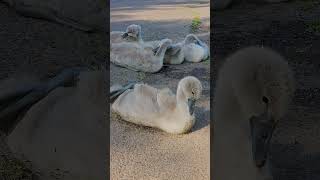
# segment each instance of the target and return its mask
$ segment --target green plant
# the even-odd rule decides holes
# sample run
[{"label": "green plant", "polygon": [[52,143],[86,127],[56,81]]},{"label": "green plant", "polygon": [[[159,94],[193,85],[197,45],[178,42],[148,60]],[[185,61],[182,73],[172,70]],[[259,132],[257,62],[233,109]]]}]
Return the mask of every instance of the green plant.
[{"label": "green plant", "polygon": [[191,32],[193,32],[193,33],[199,30],[200,27],[202,22],[201,21],[200,17],[196,16],[198,17],[194,17],[192,20],[191,25]]},{"label": "green plant", "polygon": [[138,75],[138,79],[139,81],[143,81],[146,77],[145,73],[143,72],[139,72]]},{"label": "green plant", "polygon": [[307,30],[315,33],[320,33],[320,21],[314,21],[310,23],[306,26],[308,26]]},{"label": "green plant", "polygon": [[31,179],[32,175],[32,171],[28,168],[25,165],[25,163],[19,160],[12,158],[14,159],[2,159],[0,163],[0,178],[15,179]]},{"label": "green plant", "polygon": [[210,56],[208,57],[202,61],[205,65],[209,65],[210,67]]}]

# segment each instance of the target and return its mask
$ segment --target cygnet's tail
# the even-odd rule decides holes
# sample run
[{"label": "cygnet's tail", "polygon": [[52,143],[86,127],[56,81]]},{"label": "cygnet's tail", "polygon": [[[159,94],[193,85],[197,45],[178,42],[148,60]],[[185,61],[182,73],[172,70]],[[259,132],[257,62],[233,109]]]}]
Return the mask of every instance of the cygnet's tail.
[{"label": "cygnet's tail", "polygon": [[127,90],[129,89],[133,89],[135,84],[137,83],[134,82],[131,82],[127,83],[127,84],[123,86],[116,84],[118,85],[114,85],[110,87],[110,102],[112,103],[123,93]]}]

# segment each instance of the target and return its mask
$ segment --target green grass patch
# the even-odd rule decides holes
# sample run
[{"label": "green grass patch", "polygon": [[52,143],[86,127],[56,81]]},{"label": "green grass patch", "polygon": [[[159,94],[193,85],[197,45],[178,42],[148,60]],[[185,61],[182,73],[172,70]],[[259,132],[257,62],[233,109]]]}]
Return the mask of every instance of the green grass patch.
[{"label": "green grass patch", "polygon": [[143,72],[139,72],[138,75],[138,77],[137,77],[139,81],[143,81],[146,77],[146,74]]},{"label": "green grass patch", "polygon": [[32,178],[32,171],[28,168],[27,168],[23,162],[16,159],[8,159],[4,160],[1,160],[0,165],[0,180],[1,178],[10,179],[22,179],[31,180]]},{"label": "green grass patch", "polygon": [[203,64],[210,65],[210,56],[202,62],[204,62],[205,63]]},{"label": "green grass patch", "polygon": [[194,33],[198,31],[199,30],[202,23],[201,19],[199,18],[201,17],[196,16],[198,17],[195,17],[193,18],[190,26],[192,34],[193,33]]},{"label": "green grass patch", "polygon": [[320,20],[316,21],[314,21],[310,23],[307,24],[308,28],[307,29],[308,31],[316,33],[320,33]]}]

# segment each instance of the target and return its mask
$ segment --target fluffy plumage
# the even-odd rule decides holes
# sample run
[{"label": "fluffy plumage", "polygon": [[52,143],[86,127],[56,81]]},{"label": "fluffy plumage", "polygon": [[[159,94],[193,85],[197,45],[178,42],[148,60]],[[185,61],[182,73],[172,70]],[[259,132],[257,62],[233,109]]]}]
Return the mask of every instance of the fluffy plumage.
[{"label": "fluffy plumage", "polygon": [[136,84],[133,89],[129,89],[119,96],[117,100],[112,105],[112,110],[119,115],[125,120],[140,125],[158,128],[168,133],[179,134],[188,132],[193,126],[195,122],[194,111],[194,104],[200,97],[202,90],[201,82],[197,78],[190,76],[184,78],[179,82],[176,96],[169,88],[161,89],[157,89],[145,84]]},{"label": "fluffy plumage", "polygon": [[[287,62],[277,53],[267,48],[250,47],[238,51],[229,57],[219,71],[218,78],[216,85],[213,113],[214,127],[214,179],[219,180],[229,179],[232,180],[238,179],[255,180],[260,180],[265,178],[265,174],[255,166],[252,154],[250,135],[249,119],[254,116],[258,116],[267,112],[277,121],[286,113],[288,105],[294,91],[294,84],[293,75]],[[268,106],[266,108],[266,98],[268,102]]]}]

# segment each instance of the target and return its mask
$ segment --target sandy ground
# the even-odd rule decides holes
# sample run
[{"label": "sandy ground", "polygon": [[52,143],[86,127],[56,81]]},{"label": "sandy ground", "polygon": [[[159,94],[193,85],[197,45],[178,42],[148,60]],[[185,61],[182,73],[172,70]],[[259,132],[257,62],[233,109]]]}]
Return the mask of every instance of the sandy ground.
[{"label": "sandy ground", "polygon": [[320,65],[319,61],[320,53],[319,49],[320,41],[319,30],[320,1],[316,0],[312,1],[294,1],[286,3],[274,4],[268,5],[248,3],[236,3],[229,9],[219,12],[215,12],[213,16],[214,22],[212,25],[215,30],[212,39],[214,46],[214,53],[213,58],[216,63],[214,71],[214,78],[211,83],[215,82],[217,71],[227,55],[238,49],[251,45],[262,45],[271,47],[286,57],[295,73],[295,77],[297,82],[297,90],[291,106],[289,114],[293,117],[279,123],[274,135],[271,148],[272,156],[271,162],[273,175],[275,180],[316,180],[320,179],[320,115],[319,111],[320,103],[320,73],[319,69]]},{"label": "sandy ground", "polygon": [[[32,18],[27,18],[16,14],[14,10],[10,9],[5,4],[0,3],[0,66],[0,80],[15,74],[33,74],[37,76],[41,79],[45,79],[54,75],[66,67],[83,66],[90,68],[94,68],[102,64],[108,56],[108,52],[105,51],[107,41],[105,34],[88,34],[60,24]],[[32,163],[28,162],[23,162],[15,160],[6,145],[5,139],[2,135],[0,138],[0,179],[31,179],[33,172],[24,166],[32,167]]]},{"label": "sandy ground", "polygon": [[[175,93],[179,80],[186,76],[191,75],[200,79],[204,87],[202,96],[197,105],[196,113],[197,121],[191,133],[183,135],[170,135],[155,129],[139,126],[123,121],[113,114],[110,123],[111,132],[110,143],[110,163],[111,179],[115,180],[134,179],[185,179],[183,180],[209,179],[210,155],[209,149],[210,131],[209,119],[210,105],[210,62],[206,61],[198,64],[185,63],[180,65],[171,65],[164,68],[157,74],[138,73],[110,64],[110,85],[117,83],[123,84],[131,80],[140,81],[159,88],[169,87]],[[149,1],[145,1],[141,0],[133,2],[124,0],[115,0],[111,2],[111,30],[119,30],[123,31],[127,26],[134,23],[142,25],[143,37],[146,40],[156,40],[164,38],[170,38],[176,42],[182,40],[189,32],[192,19],[196,16],[200,16],[204,24],[198,33],[204,34],[201,38],[209,45],[209,25],[209,6],[208,1],[167,1],[163,0]]]}]

